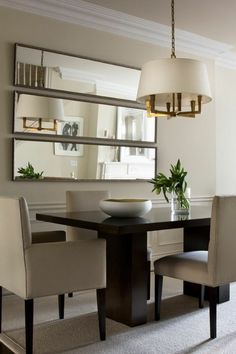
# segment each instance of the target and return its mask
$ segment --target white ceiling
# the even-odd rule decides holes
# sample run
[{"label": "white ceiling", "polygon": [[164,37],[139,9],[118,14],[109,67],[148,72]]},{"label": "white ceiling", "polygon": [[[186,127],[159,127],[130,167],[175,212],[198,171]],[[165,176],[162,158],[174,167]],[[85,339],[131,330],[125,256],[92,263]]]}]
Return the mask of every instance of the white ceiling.
[{"label": "white ceiling", "polygon": [[[179,29],[194,33],[212,39],[232,45],[236,48],[236,0],[175,0],[175,17],[176,27]],[[170,25],[170,0],[85,0],[88,2],[119,11],[148,20],[160,23],[166,25]]]}]

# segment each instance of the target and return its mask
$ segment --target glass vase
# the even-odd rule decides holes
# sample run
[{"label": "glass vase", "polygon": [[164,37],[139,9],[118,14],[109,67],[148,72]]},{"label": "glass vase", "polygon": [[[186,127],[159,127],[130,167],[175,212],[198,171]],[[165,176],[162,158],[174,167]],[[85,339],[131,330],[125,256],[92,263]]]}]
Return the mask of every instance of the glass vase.
[{"label": "glass vase", "polygon": [[173,192],[172,191],[171,202],[171,212],[174,214],[189,214],[190,210],[190,197],[191,191],[190,193],[190,188],[187,188],[185,192],[186,193],[181,193],[177,194]]}]

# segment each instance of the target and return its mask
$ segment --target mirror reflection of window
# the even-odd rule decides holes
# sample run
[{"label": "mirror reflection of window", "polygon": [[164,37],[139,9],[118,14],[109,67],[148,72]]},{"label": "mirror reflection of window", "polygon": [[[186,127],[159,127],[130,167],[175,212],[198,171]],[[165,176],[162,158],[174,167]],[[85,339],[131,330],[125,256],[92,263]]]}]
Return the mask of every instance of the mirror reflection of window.
[{"label": "mirror reflection of window", "polygon": [[130,108],[122,107],[118,107],[117,112],[117,138],[122,139],[136,141],[147,141],[154,142],[155,138],[156,120],[148,118],[145,110],[139,109]]}]

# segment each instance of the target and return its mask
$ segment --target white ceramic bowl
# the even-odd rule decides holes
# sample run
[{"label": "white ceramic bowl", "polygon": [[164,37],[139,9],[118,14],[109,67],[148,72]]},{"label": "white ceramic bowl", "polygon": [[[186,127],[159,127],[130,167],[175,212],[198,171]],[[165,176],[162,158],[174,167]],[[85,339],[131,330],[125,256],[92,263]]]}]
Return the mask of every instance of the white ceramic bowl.
[{"label": "white ceramic bowl", "polygon": [[151,200],[143,199],[107,199],[106,200],[102,200],[99,204],[102,211],[103,211],[109,215],[115,217],[139,217],[144,215],[149,211],[150,211],[152,207],[152,203]]}]

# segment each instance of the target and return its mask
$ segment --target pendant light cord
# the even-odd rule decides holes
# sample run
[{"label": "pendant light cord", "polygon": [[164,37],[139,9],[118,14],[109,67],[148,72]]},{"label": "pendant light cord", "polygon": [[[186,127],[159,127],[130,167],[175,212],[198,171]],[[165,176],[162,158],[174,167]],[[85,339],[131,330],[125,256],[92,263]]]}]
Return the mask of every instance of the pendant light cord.
[{"label": "pendant light cord", "polygon": [[174,7],[174,0],[171,0],[171,19],[172,35],[172,41],[171,58],[176,58],[175,51],[175,20],[174,16],[175,18]]}]

